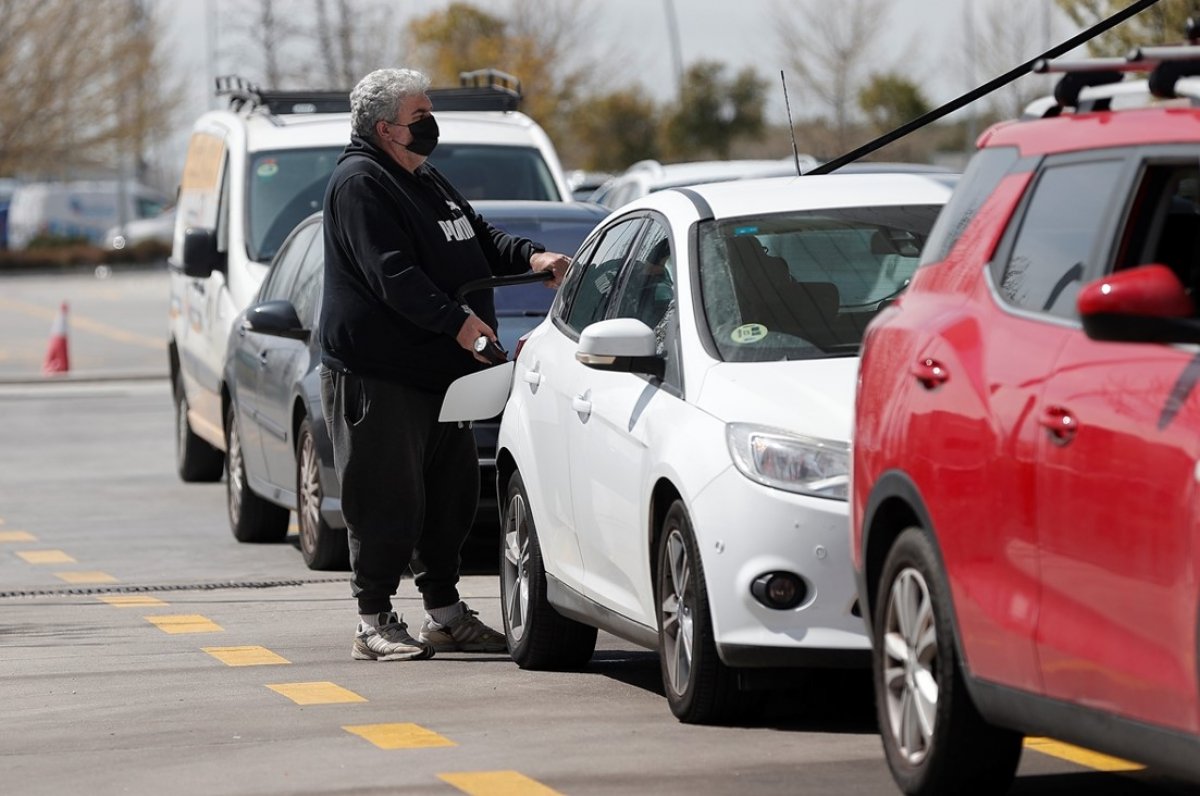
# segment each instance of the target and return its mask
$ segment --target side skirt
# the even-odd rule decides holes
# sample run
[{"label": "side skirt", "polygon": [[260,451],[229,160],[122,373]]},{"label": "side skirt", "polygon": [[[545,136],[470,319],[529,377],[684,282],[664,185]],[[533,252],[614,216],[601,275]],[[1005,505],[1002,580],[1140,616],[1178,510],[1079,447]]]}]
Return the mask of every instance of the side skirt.
[{"label": "side skirt", "polygon": [[597,627],[638,645],[654,650],[658,647],[658,629],[645,626],[594,602],[547,573],[547,601],[563,616],[585,624]]}]

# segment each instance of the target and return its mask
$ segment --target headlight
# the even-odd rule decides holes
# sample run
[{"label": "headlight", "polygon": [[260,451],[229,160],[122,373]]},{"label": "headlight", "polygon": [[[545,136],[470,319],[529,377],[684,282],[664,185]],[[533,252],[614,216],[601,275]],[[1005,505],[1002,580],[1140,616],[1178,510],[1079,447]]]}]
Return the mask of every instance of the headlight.
[{"label": "headlight", "polygon": [[848,499],[849,447],[847,443],[798,435],[783,430],[747,424],[735,423],[727,425],[727,441],[733,461],[739,470],[750,479],[767,486],[797,493],[826,498],[844,500]]}]

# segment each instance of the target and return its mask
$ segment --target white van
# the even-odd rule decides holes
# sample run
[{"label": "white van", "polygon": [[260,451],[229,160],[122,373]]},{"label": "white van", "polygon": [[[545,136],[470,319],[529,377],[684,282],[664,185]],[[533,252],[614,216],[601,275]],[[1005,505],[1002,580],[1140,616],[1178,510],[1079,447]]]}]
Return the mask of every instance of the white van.
[{"label": "white van", "polygon": [[121,183],[115,180],[36,182],[19,185],[13,193],[8,211],[8,247],[14,249],[23,249],[39,238],[83,239],[91,243],[101,243],[107,230],[122,223],[157,216],[169,203],[168,197],[150,187],[134,182]]},{"label": "white van", "polygon": [[[322,206],[325,188],[336,162],[350,139],[349,92],[264,92],[235,77],[217,80],[218,95],[229,97],[230,108],[204,113],[194,125],[178,196],[172,257],[169,314],[169,360],[176,410],[177,470],[184,481],[218,481],[223,475],[230,393],[223,381],[223,365],[232,319],[254,299],[272,258],[293,227]],[[532,119],[517,111],[521,94],[515,78],[490,70],[463,74],[460,88],[429,90],[440,129],[439,146],[429,160],[469,199],[521,199],[568,201],[570,194],[560,162],[548,136]]]}]

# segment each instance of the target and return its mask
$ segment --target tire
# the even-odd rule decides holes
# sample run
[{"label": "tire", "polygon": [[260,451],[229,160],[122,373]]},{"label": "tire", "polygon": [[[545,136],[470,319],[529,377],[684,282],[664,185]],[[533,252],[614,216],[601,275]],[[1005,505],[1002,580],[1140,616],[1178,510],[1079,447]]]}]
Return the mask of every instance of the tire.
[{"label": "tire", "polygon": [[739,714],[736,672],[721,662],[716,649],[702,564],[688,515],[682,502],[677,500],[671,506],[664,521],[657,559],[656,586],[660,664],[663,687],[672,713],[682,722],[703,724],[726,721]]},{"label": "tire", "polygon": [[219,481],[224,473],[224,454],[194,433],[191,428],[187,417],[188,409],[187,397],[177,376],[172,387],[175,407],[176,453],[176,465],[178,474],[182,481],[190,483],[211,482]]},{"label": "tire", "polygon": [[304,417],[299,427],[296,444],[296,484],[297,504],[296,509],[300,548],[304,562],[311,570],[344,570],[349,568],[349,557],[347,531],[343,528],[331,528],[321,515],[321,504],[324,492],[320,477],[320,461],[309,419]]},{"label": "tire", "polygon": [[904,793],[919,796],[938,794],[1000,794],[1007,791],[1018,767],[1022,746],[1022,734],[987,724],[973,704],[967,691],[955,641],[948,587],[940,572],[939,559],[927,534],[920,528],[908,528],[898,537],[884,564],[873,621],[874,634],[873,671],[878,719],[887,761],[897,784]]},{"label": "tire", "polygon": [[227,508],[231,529],[235,538],[240,542],[261,543],[282,542],[287,536],[289,511],[260,497],[251,490],[246,476],[234,404],[231,402],[227,410],[225,427],[227,444],[226,467]]},{"label": "tire", "polygon": [[517,472],[508,483],[500,542],[501,602],[505,632],[511,657],[521,669],[546,670],[578,669],[586,665],[593,656],[597,639],[597,629],[558,614],[546,599],[547,582],[541,551],[522,478]]}]

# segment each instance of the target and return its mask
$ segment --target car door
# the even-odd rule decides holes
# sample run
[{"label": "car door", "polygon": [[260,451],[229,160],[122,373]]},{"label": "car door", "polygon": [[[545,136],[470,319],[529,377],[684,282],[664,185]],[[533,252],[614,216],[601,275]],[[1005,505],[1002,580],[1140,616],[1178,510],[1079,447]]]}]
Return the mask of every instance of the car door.
[{"label": "car door", "polygon": [[[1051,696],[1194,732],[1197,728],[1196,629],[1197,591],[1192,547],[1200,441],[1200,394],[1195,390],[1200,369],[1200,351],[1197,347],[1093,341],[1080,330],[1071,336],[1046,384],[1039,407],[1038,536],[1043,584],[1037,642],[1046,691]],[[1112,261],[1117,269],[1152,262],[1170,265],[1190,285],[1200,251],[1200,178],[1194,150],[1187,161],[1146,162],[1132,196],[1130,212]]]},{"label": "car door", "polygon": [[638,319],[657,332],[660,355],[671,365],[663,381],[636,374],[594,370],[574,361],[572,411],[566,425],[572,460],[580,465],[571,471],[572,500],[588,590],[599,603],[646,626],[655,627],[653,585],[649,562],[649,475],[655,454],[653,440],[670,428],[686,424],[688,407],[683,400],[675,348],[678,328],[669,226],[664,218],[649,217],[624,270],[606,317]]},{"label": "car door", "polygon": [[[275,423],[270,414],[264,416],[264,393],[272,376],[278,370],[272,364],[279,361],[278,347],[283,338],[251,331],[242,323],[233,330],[235,338],[235,352],[231,359],[232,394],[242,441],[243,455],[247,476],[256,488],[263,489],[270,479],[266,456],[266,437],[273,433]],[[293,284],[315,235],[315,226],[299,229],[284,245],[278,254],[258,295],[259,302],[288,298]]]},{"label": "car door", "polygon": [[580,382],[589,375],[574,357],[580,330],[605,316],[621,270],[643,224],[642,217],[619,219],[597,234],[595,244],[573,265],[552,312],[553,324],[540,327],[524,348],[519,358],[513,391],[521,393],[522,417],[532,448],[531,455],[520,462],[532,499],[543,506],[544,515],[537,518],[544,557],[552,563],[548,567],[567,576],[573,585],[582,586],[585,578],[577,534],[578,512],[572,503],[572,481],[591,477],[592,464],[572,450],[572,425],[580,422],[576,407],[585,388]]},{"label": "car door", "polygon": [[[297,384],[308,370],[311,347],[309,339],[297,339],[264,335],[260,358],[260,388],[258,414],[261,437],[268,475],[272,484],[286,492],[293,492],[295,485],[295,443],[292,423]],[[295,277],[287,288],[285,296],[295,308],[302,328],[312,331],[323,275],[323,239],[320,222],[313,222],[296,235],[310,240]]]}]

